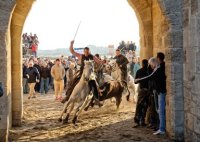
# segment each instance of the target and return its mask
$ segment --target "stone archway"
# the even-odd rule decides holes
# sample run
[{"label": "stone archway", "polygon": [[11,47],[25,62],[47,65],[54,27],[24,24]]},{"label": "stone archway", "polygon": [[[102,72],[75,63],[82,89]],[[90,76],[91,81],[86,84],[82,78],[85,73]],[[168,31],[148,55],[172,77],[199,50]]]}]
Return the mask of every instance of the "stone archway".
[{"label": "stone archway", "polygon": [[[167,90],[168,88],[167,97],[167,130],[171,136],[178,140],[183,140],[184,124],[183,90],[183,48],[182,50],[183,42],[182,15],[182,1],[173,2],[169,0],[128,0],[129,4],[133,7],[138,18],[140,30],[141,59],[148,58],[154,55],[159,51],[165,52],[166,56]],[[0,57],[1,71],[0,79],[3,83],[5,93],[4,97],[0,101],[1,107],[2,109],[0,113],[1,118],[0,123],[0,137],[6,139],[8,131],[8,127],[11,127],[11,124],[15,126],[20,126],[23,113],[22,98],[23,100],[22,89],[22,49],[20,48],[22,31],[27,15],[30,10],[34,0],[20,0],[10,1],[0,0],[0,12],[6,13],[0,16],[0,21],[4,21],[0,25],[0,52],[3,56]]]}]

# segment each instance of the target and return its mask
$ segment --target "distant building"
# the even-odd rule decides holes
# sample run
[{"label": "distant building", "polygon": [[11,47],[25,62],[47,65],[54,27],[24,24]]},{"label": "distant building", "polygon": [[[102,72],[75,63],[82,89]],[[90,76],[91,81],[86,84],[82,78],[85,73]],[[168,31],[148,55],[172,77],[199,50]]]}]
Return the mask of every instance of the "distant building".
[{"label": "distant building", "polygon": [[113,56],[114,54],[114,45],[108,45],[108,55]]}]

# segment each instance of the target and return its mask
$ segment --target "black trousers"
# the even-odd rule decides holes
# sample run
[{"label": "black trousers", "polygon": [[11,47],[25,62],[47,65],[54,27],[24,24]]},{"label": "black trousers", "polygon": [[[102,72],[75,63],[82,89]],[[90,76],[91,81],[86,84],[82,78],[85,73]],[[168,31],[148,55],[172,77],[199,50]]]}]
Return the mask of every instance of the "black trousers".
[{"label": "black trousers", "polygon": [[139,123],[144,123],[145,121],[146,112],[148,107],[148,90],[146,89],[139,89],[138,92],[138,100],[136,106],[136,110],[134,119],[135,123],[141,124]]},{"label": "black trousers", "polygon": [[91,80],[87,83],[89,83],[90,90],[91,90],[93,94],[96,99],[99,99],[99,94],[97,89],[97,85],[95,81],[96,80]]}]

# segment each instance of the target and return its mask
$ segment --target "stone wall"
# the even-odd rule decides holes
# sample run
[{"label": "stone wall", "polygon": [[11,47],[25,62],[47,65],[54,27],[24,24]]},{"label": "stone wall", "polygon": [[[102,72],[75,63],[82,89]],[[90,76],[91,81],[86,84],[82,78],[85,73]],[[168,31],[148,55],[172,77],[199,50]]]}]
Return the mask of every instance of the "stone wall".
[{"label": "stone wall", "polygon": [[12,125],[15,126],[21,126],[23,111],[23,97],[22,78],[22,55],[21,40],[24,23],[29,12],[31,8],[33,3],[36,0],[16,0],[16,6],[14,10],[12,15],[11,26],[11,32],[12,36],[11,41],[11,49],[12,47],[11,53],[12,59],[11,63],[12,87]]},{"label": "stone wall", "polygon": [[184,22],[183,20],[184,26],[184,78],[184,102],[185,108],[184,106],[185,116],[185,139],[186,141],[190,141],[199,142],[200,140],[200,1],[198,0],[184,0]]},{"label": "stone wall", "polygon": [[12,1],[2,0],[0,2],[0,82],[2,82],[4,91],[4,96],[0,98],[0,141],[6,141],[6,140],[8,136],[8,128],[10,128],[12,123],[11,118],[12,114],[11,113],[11,49],[10,30],[10,22],[12,14],[13,9],[15,5],[15,2]]}]

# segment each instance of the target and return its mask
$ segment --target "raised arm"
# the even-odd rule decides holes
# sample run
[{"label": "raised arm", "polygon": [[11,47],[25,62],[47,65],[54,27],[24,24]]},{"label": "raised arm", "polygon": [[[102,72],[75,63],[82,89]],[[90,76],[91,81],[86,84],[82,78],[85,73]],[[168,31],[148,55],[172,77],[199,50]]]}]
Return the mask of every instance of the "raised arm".
[{"label": "raised arm", "polygon": [[104,64],[103,60],[101,60],[95,56],[94,55],[93,59],[96,63],[100,64]]},{"label": "raised arm", "polygon": [[72,42],[71,40],[70,49],[71,54],[72,54],[78,58],[79,60],[81,58],[81,54],[78,53],[74,51],[74,46],[73,48],[74,43],[74,39]]}]

